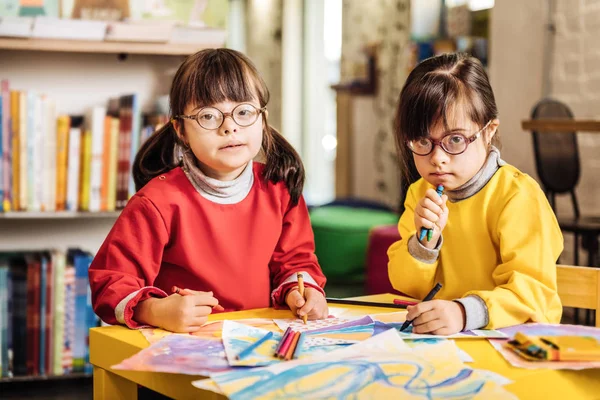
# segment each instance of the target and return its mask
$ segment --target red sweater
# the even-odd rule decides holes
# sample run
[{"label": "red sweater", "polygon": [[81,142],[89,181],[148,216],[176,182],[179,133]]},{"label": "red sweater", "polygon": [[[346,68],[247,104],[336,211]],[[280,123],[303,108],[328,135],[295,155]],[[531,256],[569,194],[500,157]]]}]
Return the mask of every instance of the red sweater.
[{"label": "red sweater", "polygon": [[152,180],[132,197],[111,230],[90,266],[89,275],[94,310],[101,319],[110,324],[121,323],[133,328],[142,326],[133,320],[133,310],[137,303],[150,297],[166,297],[173,285],[194,290],[211,291],[227,311],[269,307],[272,299],[275,304],[283,305],[285,291],[296,282],[295,272],[303,271],[309,274],[307,285],[323,288],[326,280],[314,255],[314,238],[305,202],[302,197],[297,206],[290,206],[290,197],[284,183],[272,184],[262,178],[263,164],[253,163],[254,183],[247,197],[237,204],[216,204],[199,194],[179,167]]}]

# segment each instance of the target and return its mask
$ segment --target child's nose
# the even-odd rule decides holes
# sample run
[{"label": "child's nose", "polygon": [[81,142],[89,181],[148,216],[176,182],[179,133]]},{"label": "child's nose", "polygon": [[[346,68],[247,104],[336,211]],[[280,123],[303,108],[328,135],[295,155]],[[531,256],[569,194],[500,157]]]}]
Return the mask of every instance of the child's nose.
[{"label": "child's nose", "polygon": [[222,124],[221,129],[222,132],[227,135],[227,134],[236,133],[238,128],[238,126],[235,122],[232,117],[228,115],[229,116],[225,116],[225,117]]},{"label": "child's nose", "polygon": [[431,163],[434,165],[439,165],[447,163],[448,159],[448,154],[438,145],[436,145],[433,150],[430,156]]}]

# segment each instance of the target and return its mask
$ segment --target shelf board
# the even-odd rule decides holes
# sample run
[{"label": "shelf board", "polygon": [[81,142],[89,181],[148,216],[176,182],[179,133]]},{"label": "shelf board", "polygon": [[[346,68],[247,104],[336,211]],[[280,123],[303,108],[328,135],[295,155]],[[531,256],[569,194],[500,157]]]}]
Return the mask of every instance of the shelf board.
[{"label": "shelf board", "polygon": [[160,55],[186,56],[194,53],[204,48],[221,47],[216,44],[204,43],[177,43],[173,44],[167,43],[127,42],[76,40],[25,38],[0,38],[0,49],[17,50],[28,50],[58,52],[85,53],[139,54]]},{"label": "shelf board", "polygon": [[85,373],[69,373],[71,374],[59,375],[29,375],[17,376],[8,378],[0,378],[0,383],[21,382],[49,381],[54,380],[65,380],[74,379],[91,378],[93,374]]},{"label": "shelf board", "polygon": [[523,120],[521,124],[523,130],[533,130],[539,132],[563,132],[567,133],[572,132],[587,132],[600,133],[600,120],[583,120],[561,119],[539,119],[535,120]]},{"label": "shelf board", "polygon": [[77,218],[81,219],[86,218],[117,218],[121,211],[101,212],[91,212],[69,211],[45,212],[30,212],[24,211],[22,212],[10,212],[0,213],[0,219],[73,219]]}]

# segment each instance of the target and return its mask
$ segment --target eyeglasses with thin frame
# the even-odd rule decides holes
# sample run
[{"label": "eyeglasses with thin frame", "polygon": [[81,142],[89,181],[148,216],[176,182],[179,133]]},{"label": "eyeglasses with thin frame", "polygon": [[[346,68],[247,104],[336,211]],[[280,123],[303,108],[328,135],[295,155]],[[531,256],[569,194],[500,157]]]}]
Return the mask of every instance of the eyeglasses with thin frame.
[{"label": "eyeglasses with thin frame", "polygon": [[407,144],[410,150],[415,154],[422,156],[426,156],[433,152],[434,147],[437,145],[443,149],[447,154],[454,155],[459,155],[466,151],[467,147],[481,136],[481,133],[488,127],[491,122],[491,119],[486,125],[470,137],[467,137],[460,133],[451,133],[444,136],[440,140],[436,140],[429,138],[421,138],[407,141]]},{"label": "eyeglasses with thin frame", "polygon": [[227,116],[231,117],[235,123],[241,127],[247,127],[255,123],[259,116],[266,111],[267,107],[258,108],[249,103],[243,103],[238,105],[229,113],[225,113],[214,107],[203,107],[194,115],[178,115],[173,118],[178,119],[186,119],[195,120],[198,124],[201,127],[208,130],[215,130],[220,128]]}]

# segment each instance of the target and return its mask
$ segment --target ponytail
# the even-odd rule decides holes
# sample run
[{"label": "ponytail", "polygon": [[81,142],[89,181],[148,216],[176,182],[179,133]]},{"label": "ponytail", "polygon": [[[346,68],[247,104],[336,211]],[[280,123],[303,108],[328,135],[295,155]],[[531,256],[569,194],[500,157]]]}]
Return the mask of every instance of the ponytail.
[{"label": "ponytail", "polygon": [[157,176],[169,171],[176,166],[174,151],[177,140],[177,136],[174,130],[172,123],[168,122],[146,140],[136,155],[132,169],[132,173],[135,185],[136,191],[140,190],[144,186],[152,179]]},{"label": "ponytail", "polygon": [[285,183],[291,198],[291,205],[296,207],[302,194],[305,177],[305,171],[301,160],[298,154],[289,142],[275,129],[266,125],[265,133],[263,137],[263,147],[266,157],[266,163],[264,171],[264,179],[275,184],[281,181]]}]

